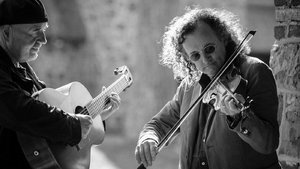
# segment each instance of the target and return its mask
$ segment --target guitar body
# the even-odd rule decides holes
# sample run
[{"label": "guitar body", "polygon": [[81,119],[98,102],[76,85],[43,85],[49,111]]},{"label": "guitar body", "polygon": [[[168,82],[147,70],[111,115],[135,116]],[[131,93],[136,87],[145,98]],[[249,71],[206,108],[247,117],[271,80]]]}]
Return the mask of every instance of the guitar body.
[{"label": "guitar body", "polygon": [[[102,120],[100,114],[93,119],[93,125],[91,130],[87,138],[82,140],[78,145],[79,149],[75,146],[72,147],[67,145],[48,143],[49,147],[47,151],[40,152],[41,151],[47,149],[47,143],[45,143],[45,140],[38,138],[35,141],[34,139],[28,143],[33,144],[31,147],[35,147],[42,144],[44,148],[40,149],[39,153],[41,155],[46,153],[50,158],[54,156],[50,161],[50,164],[54,162],[55,159],[59,165],[63,169],[88,169],[90,164],[91,146],[100,144],[103,142],[105,134]],[[93,99],[88,91],[81,83],[77,82],[73,82],[57,89],[46,88],[39,92],[38,100],[48,103],[48,104],[59,108],[73,115],[77,106],[84,107]],[[45,166],[47,165],[49,166],[49,162],[38,160],[32,157],[32,149],[31,152],[25,152],[23,145],[22,147],[25,154],[30,154],[30,157],[27,159],[32,166],[40,166],[36,168],[49,168]],[[57,167],[54,163],[53,166],[54,168]],[[23,139],[19,139],[20,142]],[[37,164],[38,161],[41,164]]]}]

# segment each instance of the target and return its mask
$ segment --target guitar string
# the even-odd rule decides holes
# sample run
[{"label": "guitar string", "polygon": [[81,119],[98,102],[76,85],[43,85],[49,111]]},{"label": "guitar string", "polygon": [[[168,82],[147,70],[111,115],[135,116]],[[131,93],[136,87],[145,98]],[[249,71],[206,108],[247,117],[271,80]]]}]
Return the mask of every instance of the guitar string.
[{"label": "guitar string", "polygon": [[[87,115],[91,115],[92,117],[96,114],[92,113],[93,112],[97,109],[93,108],[95,109],[91,108],[94,110],[90,110],[91,114],[89,112],[86,107],[85,107],[83,111],[79,113],[82,114]],[[104,101],[104,103],[108,101],[109,100],[107,96]]]},{"label": "guitar string", "polygon": [[[90,114],[88,108],[86,107],[80,112],[79,113],[79,114],[90,115],[93,117],[95,116],[95,113],[92,113],[98,109],[96,108],[100,106],[99,105],[100,105],[107,102],[110,99],[107,97],[104,98],[104,102],[103,103],[103,98],[102,96],[99,100],[98,99],[96,104],[98,105],[95,105],[94,105],[90,107]],[[123,83],[123,86],[121,86],[122,84],[121,85],[122,80],[124,79],[121,79],[120,82],[121,83],[118,83],[115,87],[115,90],[118,94],[119,93],[118,88],[121,92],[120,88],[121,89],[125,87],[122,87],[127,85],[125,83]],[[112,88],[107,91],[107,92],[114,91],[111,89],[114,89],[114,88]]]},{"label": "guitar string", "polygon": [[[99,106],[100,105],[106,103],[108,98],[105,96],[104,100],[105,99],[103,102],[103,97],[102,97],[98,100],[94,101],[98,103],[99,104],[95,104],[90,107],[87,107],[87,111],[90,111],[92,116],[94,116],[98,114],[93,112],[98,112]],[[126,86],[126,82],[127,82],[125,78],[121,79],[120,79],[119,83],[116,84],[114,88],[111,88],[107,91],[109,92],[114,91],[118,93],[119,93],[123,90],[124,90]]]},{"label": "guitar string", "polygon": [[[122,83],[122,80],[125,80],[125,77],[123,76],[121,77],[117,80],[111,85],[106,89],[108,90],[112,90],[114,86],[118,85],[121,81]],[[93,100],[98,100],[99,97],[101,97],[101,95],[99,95]]]},{"label": "guitar string", "polygon": [[[89,108],[90,112],[92,112],[96,109],[92,107],[89,107],[91,108],[85,107],[84,111],[80,112],[80,114],[89,114],[88,111]],[[100,97],[100,99],[97,99],[97,97],[95,103],[96,101],[99,105],[99,102],[101,105],[103,101],[103,97]],[[106,96],[104,102],[107,102],[108,100],[108,99]],[[110,90],[106,91],[108,92],[112,91]],[[95,114],[91,114],[92,116]]]},{"label": "guitar string", "polygon": [[[100,105],[103,104],[101,105],[105,104],[108,100],[107,94],[105,97],[104,95],[104,100],[103,102],[103,97],[100,97],[100,99],[95,101],[96,102],[93,102],[97,104],[93,104],[91,107],[87,107],[87,111],[89,112],[89,110],[91,114],[89,114],[93,116],[91,117],[96,117],[94,116],[98,114],[93,112],[98,112],[97,109],[98,111],[99,107],[103,107]],[[121,83],[121,80],[120,83],[117,83],[114,88],[110,88],[107,92],[108,93],[112,91],[114,91],[118,93],[120,93],[120,91],[122,91],[120,87]],[[113,90],[114,89],[116,90]]]}]

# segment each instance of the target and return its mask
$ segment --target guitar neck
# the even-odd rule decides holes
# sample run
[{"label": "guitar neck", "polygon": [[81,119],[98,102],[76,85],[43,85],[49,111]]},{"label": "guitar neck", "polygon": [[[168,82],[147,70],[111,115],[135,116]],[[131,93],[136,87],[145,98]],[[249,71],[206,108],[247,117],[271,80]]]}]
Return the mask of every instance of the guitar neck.
[{"label": "guitar neck", "polygon": [[123,75],[113,83],[91,101],[85,107],[88,111],[90,115],[94,118],[101,113],[101,112],[104,108],[105,104],[107,103],[109,99],[108,96],[113,92],[119,94],[125,89],[128,87],[128,84],[125,76]]}]

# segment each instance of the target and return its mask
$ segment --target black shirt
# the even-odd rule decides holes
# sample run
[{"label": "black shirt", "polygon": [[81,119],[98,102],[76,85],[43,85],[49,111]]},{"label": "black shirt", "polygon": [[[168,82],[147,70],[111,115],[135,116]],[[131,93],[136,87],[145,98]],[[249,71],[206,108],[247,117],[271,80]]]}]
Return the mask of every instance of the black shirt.
[{"label": "black shirt", "polygon": [[19,144],[16,132],[39,137],[44,138],[48,141],[57,142],[74,145],[80,142],[81,134],[80,121],[59,109],[34,99],[31,96],[34,92],[45,87],[45,85],[37,78],[32,69],[27,63],[22,63],[22,67],[16,68],[4,50],[0,46],[0,151],[0,168],[6,169],[31,168],[28,163]]}]

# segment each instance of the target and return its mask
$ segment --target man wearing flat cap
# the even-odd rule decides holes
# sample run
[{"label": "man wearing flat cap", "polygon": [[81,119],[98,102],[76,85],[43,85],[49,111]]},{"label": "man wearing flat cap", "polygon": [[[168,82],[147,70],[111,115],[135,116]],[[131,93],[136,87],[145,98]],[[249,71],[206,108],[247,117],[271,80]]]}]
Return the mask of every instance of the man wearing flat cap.
[{"label": "man wearing flat cap", "polygon": [[[0,0],[0,168],[9,169],[25,169],[34,167],[29,163],[28,156],[24,154],[24,141],[21,136],[27,135],[45,139],[48,141],[61,143],[72,146],[77,145],[81,139],[86,137],[92,126],[92,119],[89,115],[73,114],[69,114],[60,109],[37,100],[32,97],[32,94],[46,87],[44,83],[38,79],[33,70],[27,63],[36,59],[40,48],[47,42],[45,32],[48,26],[48,18],[44,6],[40,0]],[[32,152],[33,158],[41,156],[41,152],[38,150]]]}]

